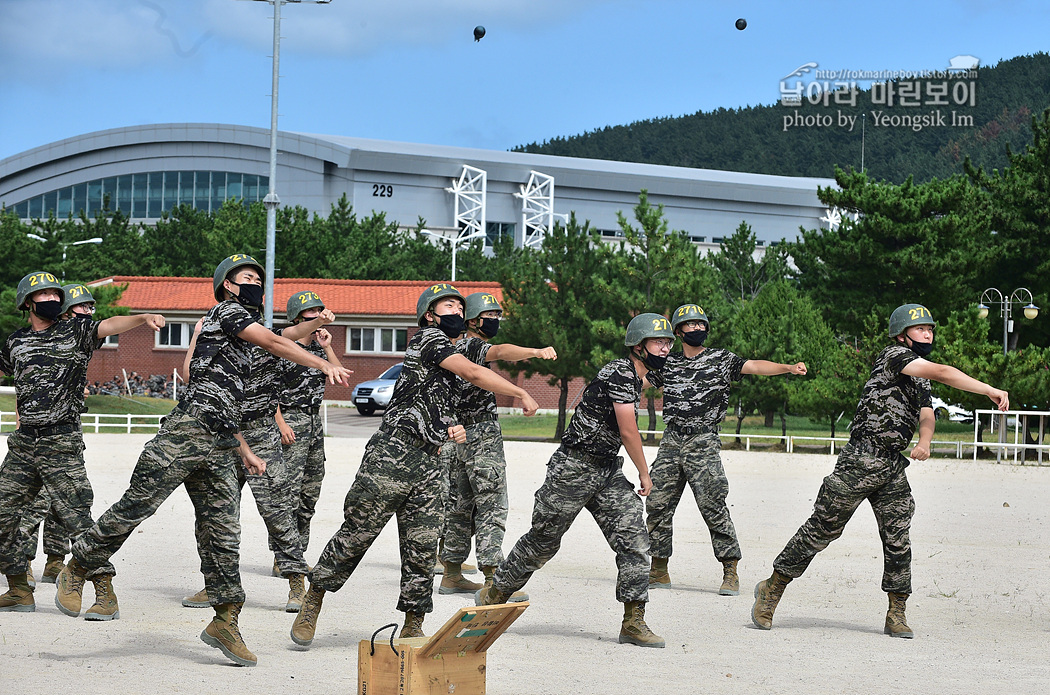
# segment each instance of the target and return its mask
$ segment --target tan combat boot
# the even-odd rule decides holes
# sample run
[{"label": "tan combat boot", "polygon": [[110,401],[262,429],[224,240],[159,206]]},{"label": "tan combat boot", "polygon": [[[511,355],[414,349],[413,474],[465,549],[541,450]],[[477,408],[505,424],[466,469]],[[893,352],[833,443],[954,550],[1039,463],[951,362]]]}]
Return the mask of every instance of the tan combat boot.
[{"label": "tan combat boot", "polygon": [[239,631],[238,619],[243,603],[229,603],[215,606],[216,615],[201,633],[200,638],[205,644],[219,649],[228,658],[236,664],[242,666],[256,666],[257,658],[246,646]]},{"label": "tan combat boot", "polygon": [[285,612],[294,613],[299,613],[306,596],[305,575],[301,574],[294,574],[289,576],[289,592],[287,602],[285,608]]},{"label": "tan combat boot", "polygon": [[645,609],[645,603],[639,601],[625,602],[624,616],[619,637],[619,644],[628,643],[643,647],[658,648],[665,648],[665,643],[664,639],[653,633],[644,621]]},{"label": "tan combat boot", "polygon": [[730,596],[734,596],[739,595],[739,579],[737,571],[738,560],[727,560],[722,562],[723,566],[723,581],[719,591],[719,595]]},{"label": "tan combat boot", "polygon": [[36,589],[36,580],[33,571],[31,562],[27,560],[27,568],[26,572],[27,582],[30,588]]},{"label": "tan combat boot", "polygon": [[195,595],[184,597],[181,602],[184,607],[197,608],[206,608],[210,607],[210,601],[206,588],[199,590]]},{"label": "tan combat boot", "polygon": [[309,646],[312,642],[316,628],[316,624],[322,604],[325,591],[312,585],[306,593],[302,606],[293,624],[290,634],[292,641],[301,646]]},{"label": "tan combat boot", "polygon": [[443,567],[444,569],[442,579],[439,586],[439,593],[443,595],[461,593],[468,593],[473,594],[484,586],[478,583],[472,582],[463,576],[460,563],[444,562]]},{"label": "tan combat boot", "polygon": [[529,601],[529,594],[519,590],[514,592],[508,596],[502,592],[498,592],[501,600],[484,604],[478,603],[479,600],[478,595],[491,588],[492,584],[492,578],[496,569],[496,566],[482,566],[481,569],[484,575],[484,584],[478,592],[475,591],[476,605],[490,605],[494,603],[515,603]]},{"label": "tan combat boot", "polygon": [[758,583],[755,588],[755,602],[752,609],[752,620],[755,626],[768,631],[772,626],[773,615],[784,590],[791,579],[774,570],[771,577]]},{"label": "tan combat boot", "polygon": [[65,565],[64,556],[58,555],[49,555],[47,557],[47,562],[42,576],[41,581],[45,583],[55,583],[58,575]]},{"label": "tan combat boot", "polygon": [[888,592],[889,604],[889,608],[886,617],[884,632],[892,637],[911,639],[915,636],[906,622],[905,609],[905,604],[909,594]]},{"label": "tan combat boot", "polygon": [[35,612],[34,589],[29,585],[26,573],[16,575],[7,575],[9,590],[0,596],[0,612]]},{"label": "tan combat boot", "polygon": [[276,557],[275,556],[271,573],[273,577],[278,577],[279,579],[282,575],[280,570],[278,564]]},{"label": "tan combat boot", "polygon": [[653,557],[649,574],[649,588],[671,588],[671,582],[668,570],[668,558],[661,558]]},{"label": "tan combat boot", "polygon": [[55,604],[61,612],[72,617],[79,617],[82,605],[82,593],[87,571],[73,558],[60,572],[56,580],[56,589]]},{"label": "tan combat boot", "polygon": [[113,575],[99,575],[91,579],[95,590],[95,602],[84,614],[85,619],[91,621],[105,621],[119,619],[120,615],[117,598],[113,589],[112,581]]},{"label": "tan combat boot", "polygon": [[497,589],[489,580],[484,587],[475,593],[475,605],[481,606],[484,605],[491,605],[502,604],[507,602],[508,595]]},{"label": "tan combat boot", "polygon": [[425,637],[422,627],[425,614],[410,611],[405,613],[405,620],[404,625],[399,635],[400,639],[408,638]]}]

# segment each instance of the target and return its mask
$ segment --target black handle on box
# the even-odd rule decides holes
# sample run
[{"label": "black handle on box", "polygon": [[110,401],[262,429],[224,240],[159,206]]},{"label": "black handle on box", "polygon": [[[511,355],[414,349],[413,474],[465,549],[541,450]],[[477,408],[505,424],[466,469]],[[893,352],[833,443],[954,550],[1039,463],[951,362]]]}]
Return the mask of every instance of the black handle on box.
[{"label": "black handle on box", "polygon": [[397,622],[391,624],[385,625],[376,630],[373,634],[370,641],[370,656],[374,656],[375,650],[375,640],[377,635],[382,631],[388,628],[394,628],[391,633],[390,638],[390,649],[397,655],[398,653],[393,643],[395,632],[398,626]]}]

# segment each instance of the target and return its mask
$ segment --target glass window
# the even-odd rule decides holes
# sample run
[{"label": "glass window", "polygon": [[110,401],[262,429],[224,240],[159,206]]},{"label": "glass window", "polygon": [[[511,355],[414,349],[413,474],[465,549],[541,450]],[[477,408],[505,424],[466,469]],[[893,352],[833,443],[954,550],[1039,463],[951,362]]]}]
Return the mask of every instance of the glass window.
[{"label": "glass window", "polygon": [[119,340],[119,334],[115,334],[106,337],[102,343],[103,347],[114,347],[118,346]]},{"label": "glass window", "polygon": [[28,201],[24,201],[14,206],[14,211],[17,217],[21,219],[26,219],[28,216]]},{"label": "glass window", "polygon": [[170,212],[178,203],[179,189],[179,172],[164,172],[164,190],[162,206],[162,210]]},{"label": "glass window", "polygon": [[110,177],[102,180],[103,205],[110,211],[116,210],[117,198],[116,193],[117,185],[117,181],[116,177]]},{"label": "glass window", "polygon": [[164,187],[163,172],[150,172],[148,175],[148,184],[149,188],[148,197],[148,210],[147,215],[151,218],[160,218],[163,207],[163,191]]},{"label": "glass window", "polygon": [[407,346],[408,330],[403,328],[388,328],[350,327],[349,332],[349,338],[347,352],[382,352],[387,353],[404,352]]},{"label": "glass window", "polygon": [[132,202],[133,206],[131,216],[135,218],[143,218],[147,217],[147,206],[148,178],[147,174],[134,174],[132,177]]},{"label": "glass window", "polygon": [[226,190],[226,174],[223,172],[211,172],[211,208],[212,212],[217,212],[222,206],[225,200]]},{"label": "glass window", "polygon": [[194,205],[196,208],[204,211],[209,211],[210,191],[210,172],[204,171],[197,171],[195,174]]},{"label": "glass window", "polygon": [[66,218],[70,215],[72,206],[72,189],[69,187],[58,189],[57,194],[56,217],[62,219]]},{"label": "glass window", "polygon": [[187,348],[191,334],[191,327],[187,324],[175,322],[167,323],[156,335],[156,347]]},{"label": "glass window", "polygon": [[179,189],[179,204],[182,205],[184,204],[194,206],[194,171],[179,171],[180,178]]},{"label": "glass window", "polygon": [[129,175],[124,175],[117,178],[117,192],[114,204],[114,208],[129,216],[132,214],[132,177]]},{"label": "glass window", "polygon": [[44,216],[47,216],[51,213],[56,213],[56,217],[58,191],[53,191],[44,195],[43,212]]},{"label": "glass window", "polygon": [[244,196],[242,186],[242,174],[236,173],[227,173],[226,198],[243,198]]},{"label": "glass window", "polygon": [[102,179],[90,181],[87,185],[88,192],[87,197],[87,212],[89,217],[97,217],[101,209],[102,201]]},{"label": "glass window", "polygon": [[29,217],[35,219],[43,217],[43,196],[35,196],[29,200]]},{"label": "glass window", "polygon": [[512,223],[486,222],[486,229],[485,246],[493,246],[502,238],[508,236],[513,239],[515,225]]}]

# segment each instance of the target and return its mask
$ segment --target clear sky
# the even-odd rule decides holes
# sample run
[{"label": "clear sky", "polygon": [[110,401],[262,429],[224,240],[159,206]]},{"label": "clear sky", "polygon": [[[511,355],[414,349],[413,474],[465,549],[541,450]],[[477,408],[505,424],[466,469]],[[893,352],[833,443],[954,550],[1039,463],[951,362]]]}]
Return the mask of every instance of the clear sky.
[{"label": "clear sky", "polygon": [[[290,131],[498,149],[640,120],[778,101],[780,80],[808,61],[825,69],[872,70],[929,70],[946,68],[954,55],[973,55],[985,66],[1015,56],[1050,50],[1050,3],[1018,0],[926,0],[863,2],[822,0],[714,2],[695,0],[334,0],[329,4],[285,4],[282,9],[280,129]],[[211,122],[270,127],[272,6],[254,0],[0,0],[0,159],[59,139],[108,128],[162,122]],[[476,24],[488,30],[482,42],[472,40]],[[748,21],[743,32],[733,26],[740,16]]]}]

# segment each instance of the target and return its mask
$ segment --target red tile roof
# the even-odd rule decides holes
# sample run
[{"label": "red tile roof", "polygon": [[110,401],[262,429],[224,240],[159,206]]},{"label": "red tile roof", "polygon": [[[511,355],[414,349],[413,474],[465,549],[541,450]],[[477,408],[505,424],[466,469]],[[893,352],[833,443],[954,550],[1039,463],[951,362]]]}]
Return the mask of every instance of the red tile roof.
[{"label": "red tile roof", "polygon": [[[274,280],[274,317],[282,317],[288,298],[297,291],[312,290],[322,298],[326,307],[338,315],[377,315],[414,317],[417,298],[434,281],[388,281],[279,278]],[[118,304],[134,311],[207,311],[215,304],[211,278],[157,277],[141,276],[112,276],[92,282],[89,286],[113,283],[128,285]],[[464,296],[476,292],[490,292],[502,301],[501,285],[494,282],[458,282],[453,284]]]}]

